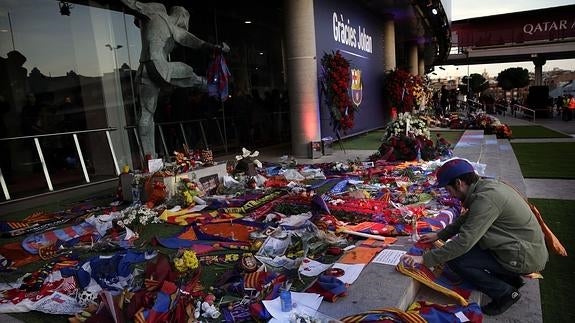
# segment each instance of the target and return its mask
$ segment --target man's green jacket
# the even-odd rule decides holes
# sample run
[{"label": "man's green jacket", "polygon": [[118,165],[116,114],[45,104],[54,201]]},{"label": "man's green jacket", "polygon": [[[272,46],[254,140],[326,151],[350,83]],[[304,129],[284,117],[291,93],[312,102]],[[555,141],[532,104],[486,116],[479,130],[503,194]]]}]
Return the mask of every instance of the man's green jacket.
[{"label": "man's green jacket", "polygon": [[543,270],[548,259],[548,255],[542,230],[537,220],[527,203],[515,189],[500,181],[489,179],[482,179],[470,186],[463,205],[469,209],[467,213],[457,218],[455,222],[438,232],[438,237],[443,240],[451,238],[443,247],[431,250],[423,255],[424,263],[427,267],[432,267],[458,257],[466,253],[476,244],[482,249],[490,250],[501,265],[509,271],[524,274]]}]

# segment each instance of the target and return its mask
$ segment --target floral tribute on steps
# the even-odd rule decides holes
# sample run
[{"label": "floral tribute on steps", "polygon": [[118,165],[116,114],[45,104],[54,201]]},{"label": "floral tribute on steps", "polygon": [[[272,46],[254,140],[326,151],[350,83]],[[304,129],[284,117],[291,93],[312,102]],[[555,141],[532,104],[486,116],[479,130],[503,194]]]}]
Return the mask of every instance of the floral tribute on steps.
[{"label": "floral tribute on steps", "polygon": [[396,161],[419,161],[423,160],[427,161],[448,157],[452,155],[452,148],[450,143],[438,134],[435,139],[430,138],[430,132],[425,121],[417,115],[405,112],[399,114],[397,119],[392,121],[386,126],[384,135],[382,139],[382,143],[377,152],[371,156],[371,160]]}]

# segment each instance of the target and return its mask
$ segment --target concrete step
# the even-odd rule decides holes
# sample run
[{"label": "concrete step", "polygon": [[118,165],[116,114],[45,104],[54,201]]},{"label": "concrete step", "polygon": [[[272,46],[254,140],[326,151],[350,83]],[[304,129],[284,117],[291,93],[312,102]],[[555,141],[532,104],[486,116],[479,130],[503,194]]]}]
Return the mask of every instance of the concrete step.
[{"label": "concrete step", "polygon": [[[348,287],[348,295],[338,300],[334,303],[322,302],[319,311],[335,318],[341,318],[348,315],[355,314],[379,308],[391,307],[405,309],[412,303],[420,287],[419,283],[395,270],[395,266],[382,264],[370,263],[364,269],[356,281]],[[401,236],[395,244],[390,246],[389,249],[402,250],[407,251],[414,242],[409,241],[409,237]]]}]

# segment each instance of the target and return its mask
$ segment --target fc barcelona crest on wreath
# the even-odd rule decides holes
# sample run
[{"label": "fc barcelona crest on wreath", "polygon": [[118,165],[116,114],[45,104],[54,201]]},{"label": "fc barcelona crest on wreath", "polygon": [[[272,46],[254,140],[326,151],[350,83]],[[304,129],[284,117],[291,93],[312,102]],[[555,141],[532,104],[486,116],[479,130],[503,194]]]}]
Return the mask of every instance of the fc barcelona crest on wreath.
[{"label": "fc barcelona crest on wreath", "polygon": [[355,105],[358,106],[361,104],[362,100],[362,91],[361,70],[359,69],[351,69],[351,73],[352,79],[351,86],[352,100]]}]

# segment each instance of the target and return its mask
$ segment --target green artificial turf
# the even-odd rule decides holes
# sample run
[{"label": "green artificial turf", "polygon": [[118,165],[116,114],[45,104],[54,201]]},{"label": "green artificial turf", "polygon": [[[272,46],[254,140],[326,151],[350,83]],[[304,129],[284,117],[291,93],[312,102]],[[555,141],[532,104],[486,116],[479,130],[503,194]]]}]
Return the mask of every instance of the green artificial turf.
[{"label": "green artificial turf", "polygon": [[381,140],[384,134],[384,130],[376,130],[345,139],[340,142],[333,142],[333,148],[340,150],[342,149],[342,145],[345,150],[377,150],[380,146],[382,142]]},{"label": "green artificial turf", "polygon": [[[380,147],[382,142],[381,140],[384,134],[384,130],[376,130],[352,137],[353,138],[344,139],[341,143],[337,142],[333,142],[333,148],[340,150],[343,144],[344,150],[376,150]],[[430,138],[434,141],[438,133],[449,142],[450,142],[453,148],[456,145],[462,135],[464,131],[430,131]]]},{"label": "green artificial turf", "polygon": [[540,282],[540,288],[543,317],[543,323],[566,322],[575,322],[575,308],[571,303],[573,292],[575,289],[575,248],[575,235],[573,235],[573,228],[575,228],[575,201],[540,199],[530,199],[531,202],[536,205],[548,225],[567,250],[569,257],[562,257],[551,253],[549,260],[544,271],[542,271],[543,278]]},{"label": "green artificial turf", "polygon": [[568,179],[575,179],[575,143],[569,142],[556,143],[552,142],[548,143],[512,143],[512,147],[520,165],[522,173],[525,178],[545,178]]},{"label": "green artificial turf", "polygon": [[530,126],[510,126],[512,133],[512,139],[535,138],[570,138],[570,136],[550,129],[542,126],[534,126],[528,125]]}]

